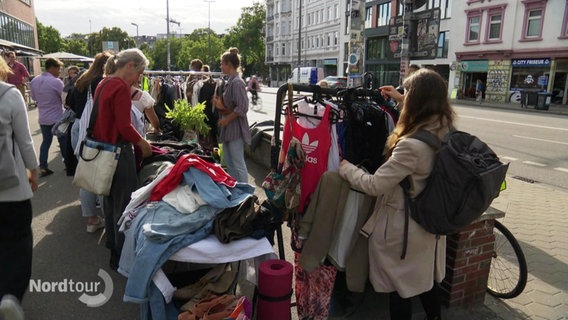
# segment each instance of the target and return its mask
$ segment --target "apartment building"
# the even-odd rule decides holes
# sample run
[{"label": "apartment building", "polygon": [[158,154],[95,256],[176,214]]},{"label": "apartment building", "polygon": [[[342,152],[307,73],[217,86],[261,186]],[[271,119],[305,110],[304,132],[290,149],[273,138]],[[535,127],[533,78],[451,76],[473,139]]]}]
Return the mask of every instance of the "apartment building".
[{"label": "apartment building", "polygon": [[[404,0],[372,0],[365,3],[365,71],[375,74],[380,85],[387,84],[398,85],[404,76],[405,70],[401,70],[401,58],[395,58],[390,52],[393,44],[391,28],[394,21],[402,19],[404,11]],[[431,41],[431,46],[435,46],[435,55],[425,59],[411,59],[410,63],[415,64],[435,70],[451,83],[450,68],[453,60],[449,42],[449,37],[452,20],[452,0],[429,0],[427,1],[417,1],[413,11],[416,14],[425,13],[435,9],[440,10],[438,27],[439,31]],[[437,40],[435,45],[432,40]]]},{"label": "apartment building", "polygon": [[452,67],[455,72],[454,88],[461,97],[471,97],[477,79],[481,79],[486,85],[485,100],[501,102],[520,102],[521,91],[532,92],[544,90],[554,94],[553,101],[566,104],[568,84],[567,80],[568,68],[568,0],[468,0],[453,2],[453,20],[462,22],[453,24],[450,42],[456,60]]},{"label": "apartment building", "polygon": [[291,70],[299,66],[304,67],[312,66],[324,68],[324,75],[345,75],[346,65],[345,60],[346,45],[349,32],[345,33],[348,17],[344,14],[349,0],[267,0],[266,5],[266,63],[269,67],[270,77],[272,86],[278,86],[287,81],[291,74]]},{"label": "apartment building", "polygon": [[35,12],[32,0],[0,0],[0,49],[2,52],[11,51],[15,51],[19,61],[26,65],[30,73],[37,74],[41,72],[39,61],[35,61],[34,57],[39,57],[41,53],[38,49],[38,39],[36,27],[36,19]]}]

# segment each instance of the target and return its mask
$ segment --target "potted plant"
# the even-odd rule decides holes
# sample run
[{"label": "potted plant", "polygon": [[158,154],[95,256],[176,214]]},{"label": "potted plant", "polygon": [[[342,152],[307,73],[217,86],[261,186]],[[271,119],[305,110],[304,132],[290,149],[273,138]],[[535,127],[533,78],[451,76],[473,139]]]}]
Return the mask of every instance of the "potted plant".
[{"label": "potted plant", "polygon": [[184,130],[184,140],[196,140],[198,135],[206,135],[211,129],[206,123],[207,117],[204,112],[205,102],[199,103],[193,106],[187,101],[184,99],[179,99],[174,101],[174,108],[172,109],[166,105],[167,112],[166,117],[170,119]]}]

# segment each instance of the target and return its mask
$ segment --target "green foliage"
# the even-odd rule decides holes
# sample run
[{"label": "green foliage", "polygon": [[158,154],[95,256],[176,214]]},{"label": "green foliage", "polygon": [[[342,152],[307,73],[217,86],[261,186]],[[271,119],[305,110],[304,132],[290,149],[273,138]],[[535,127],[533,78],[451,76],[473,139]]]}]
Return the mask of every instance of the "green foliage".
[{"label": "green foliage", "polygon": [[58,52],[63,50],[64,43],[62,39],[58,30],[51,26],[46,26],[42,24],[36,18],[37,31],[38,35],[39,49],[47,53],[51,53]]},{"label": "green foliage", "polygon": [[204,64],[209,64],[211,71],[220,70],[220,56],[225,50],[223,42],[221,37],[212,30],[210,30],[210,36],[207,27],[195,30],[184,39],[181,50],[177,58],[177,64],[182,69],[187,70],[189,67],[189,62],[193,59],[197,58],[202,60]]},{"label": "green foliage", "polygon": [[174,102],[174,107],[172,110],[166,105],[167,112],[166,117],[173,120],[173,122],[177,123],[182,129],[186,131],[190,130],[202,135],[207,134],[211,129],[206,123],[207,117],[204,112],[205,106],[205,101],[192,106],[184,99],[179,99]]},{"label": "green foliage", "polygon": [[88,37],[88,50],[94,55],[102,51],[103,47],[102,46],[102,41],[119,41],[119,51],[122,50],[136,47],[136,42],[129,36],[127,32],[118,27],[106,28],[106,27],[98,32],[91,33]]},{"label": "green foliage", "polygon": [[65,51],[68,52],[84,56],[90,56],[89,52],[87,48],[87,44],[85,41],[78,39],[71,39],[65,41]]},{"label": "green foliage", "polygon": [[268,69],[265,64],[265,44],[264,39],[265,35],[266,15],[266,8],[264,3],[257,2],[250,7],[246,7],[242,9],[242,13],[236,25],[230,28],[224,39],[226,48],[233,47],[237,47],[243,59],[242,63],[246,76],[254,74],[259,74],[261,75],[268,74]]},{"label": "green foliage", "polygon": [[[153,67],[154,70],[167,70],[167,39],[160,39],[156,41],[153,49],[151,51],[151,57],[154,62]],[[178,65],[178,57],[181,51],[182,45],[185,40],[178,38],[170,38],[170,61],[172,65],[171,68],[173,70],[187,70],[188,62],[184,65]]]}]

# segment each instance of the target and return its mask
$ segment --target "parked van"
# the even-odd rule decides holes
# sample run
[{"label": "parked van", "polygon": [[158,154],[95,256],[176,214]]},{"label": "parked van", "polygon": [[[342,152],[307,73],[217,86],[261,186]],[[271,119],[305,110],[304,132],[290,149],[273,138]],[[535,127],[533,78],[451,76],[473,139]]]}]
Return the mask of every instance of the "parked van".
[{"label": "parked van", "polygon": [[[298,69],[298,68],[293,69],[292,74],[288,81],[289,83],[296,84],[302,84],[306,85],[311,84],[316,84],[320,80],[324,79],[324,73],[323,68],[315,67],[302,67]],[[298,71],[299,73],[299,82],[298,79]]]}]

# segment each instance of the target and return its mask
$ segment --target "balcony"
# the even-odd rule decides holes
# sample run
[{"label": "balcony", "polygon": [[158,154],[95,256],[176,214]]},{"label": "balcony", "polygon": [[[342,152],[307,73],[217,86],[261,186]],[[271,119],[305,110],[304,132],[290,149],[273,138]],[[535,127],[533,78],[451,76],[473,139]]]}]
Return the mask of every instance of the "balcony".
[{"label": "balcony", "polygon": [[274,39],[274,37],[272,36],[267,36],[266,38],[266,42],[272,42]]}]

